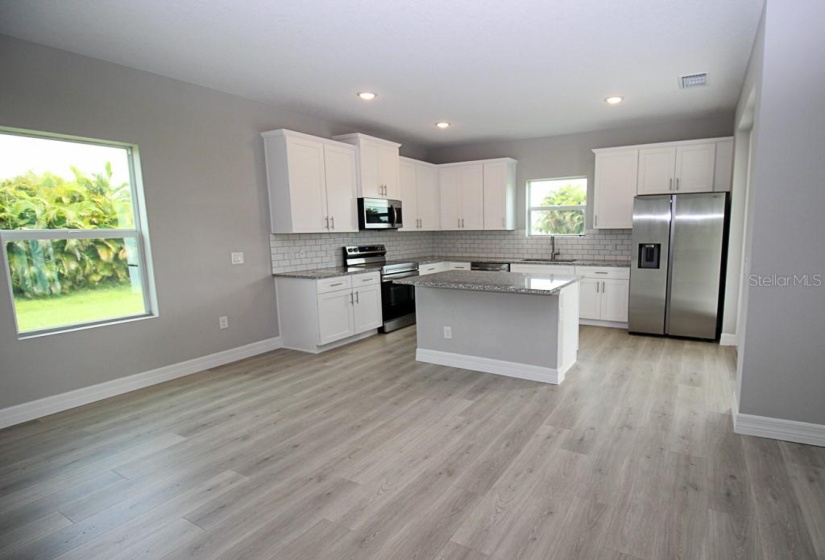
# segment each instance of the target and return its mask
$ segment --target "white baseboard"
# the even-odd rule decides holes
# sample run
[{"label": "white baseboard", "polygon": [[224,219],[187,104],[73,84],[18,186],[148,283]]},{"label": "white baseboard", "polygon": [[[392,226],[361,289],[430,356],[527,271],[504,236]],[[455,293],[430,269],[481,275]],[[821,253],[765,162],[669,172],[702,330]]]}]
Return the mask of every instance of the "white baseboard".
[{"label": "white baseboard", "polygon": [[517,363],[494,359],[419,348],[416,352],[416,360],[423,362],[495,374],[553,384],[559,384],[563,381],[566,370],[560,371],[553,368]]},{"label": "white baseboard", "polygon": [[718,343],[722,346],[738,346],[738,338],[736,334],[722,333],[720,337],[720,342]]},{"label": "white baseboard", "polygon": [[3,428],[56,413],[104,399],[199,372],[277,349],[282,348],[281,337],[276,337],[164,367],[64,393],[17,405],[0,410],[0,428]]},{"label": "white baseboard", "polygon": [[738,434],[761,437],[818,446],[825,447],[825,425],[739,413],[738,408],[738,402],[734,394],[732,409],[734,432]]},{"label": "white baseboard", "polygon": [[599,320],[585,319],[579,319],[579,325],[596,326],[622,329],[626,330],[628,327],[628,323],[624,322],[619,322]]}]

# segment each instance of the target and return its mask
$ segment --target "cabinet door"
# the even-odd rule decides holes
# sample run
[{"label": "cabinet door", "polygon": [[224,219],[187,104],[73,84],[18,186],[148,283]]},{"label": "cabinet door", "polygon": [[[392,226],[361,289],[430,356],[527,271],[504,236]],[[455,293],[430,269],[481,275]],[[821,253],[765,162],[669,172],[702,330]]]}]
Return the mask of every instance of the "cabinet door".
[{"label": "cabinet door", "polygon": [[716,142],[716,152],[714,170],[714,182],[713,191],[730,192],[732,183],[733,153],[733,138]]},{"label": "cabinet door", "polygon": [[400,198],[403,204],[404,222],[405,226],[398,231],[414,231],[419,229],[419,213],[417,200],[418,200],[417,174],[418,166],[414,163],[405,160],[399,162],[400,189],[401,193]]},{"label": "cabinet door", "polygon": [[482,164],[473,164],[471,165],[465,165],[460,167],[461,173],[461,213],[462,225],[461,229],[466,230],[480,230],[484,229],[484,207],[483,168]]},{"label": "cabinet door", "polygon": [[607,321],[624,322],[628,322],[628,304],[629,280],[606,279],[601,281],[601,319]]},{"label": "cabinet door", "polygon": [[356,159],[355,150],[347,146],[337,146],[328,144],[324,146],[325,162],[327,213],[330,219],[330,231],[347,232],[358,231],[356,196]]},{"label": "cabinet door", "polygon": [[639,163],[637,195],[648,194],[670,193],[674,188],[674,175],[677,151],[675,147],[667,147],[665,148],[648,148],[639,150]]},{"label": "cabinet door", "polygon": [[326,186],[323,142],[314,142],[310,140],[289,138],[287,142],[287,163],[289,179],[290,202],[292,223],[293,233],[328,232],[326,226],[327,209],[326,204]]},{"label": "cabinet door", "polygon": [[356,334],[364,332],[382,326],[381,287],[380,283],[369,286],[356,288],[353,291],[355,301],[353,306],[354,328]]},{"label": "cabinet door", "polygon": [[514,164],[506,162],[483,163],[483,206],[484,210],[483,225],[484,230],[509,230],[515,228],[515,187]]},{"label": "cabinet door", "polygon": [[595,163],[594,206],[594,228],[601,229],[632,229],[633,200],[636,195],[639,151],[635,149],[621,151],[600,153],[596,154]]},{"label": "cabinet door", "polygon": [[600,313],[601,281],[584,277],[580,282],[580,288],[579,301],[580,305],[579,314],[579,319],[590,319],[595,320],[600,319]]},{"label": "cabinet door", "polygon": [[[438,180],[438,171],[436,167],[425,165],[418,165],[416,169],[417,199],[417,206],[419,222],[419,229],[424,230],[436,230],[440,229],[440,200]],[[406,201],[404,201],[405,209],[406,211]]]},{"label": "cabinet door", "polygon": [[318,309],[319,345],[327,344],[355,334],[354,328],[353,307],[351,303],[352,291],[348,289],[340,291],[327,293],[318,295]]},{"label": "cabinet door", "polygon": [[361,197],[382,198],[386,198],[383,193],[382,185],[378,174],[380,153],[378,144],[370,141],[362,140],[358,147],[359,159],[358,174],[359,192]]},{"label": "cabinet door", "polygon": [[448,167],[439,169],[440,213],[441,230],[457,230],[461,228],[461,174],[460,167]]},{"label": "cabinet door", "polygon": [[708,192],[713,191],[716,144],[712,142],[704,144],[694,144],[678,147],[676,155],[676,165],[674,191],[679,192]]},{"label": "cabinet door", "polygon": [[399,155],[398,148],[392,146],[378,145],[377,171],[378,183],[384,186],[382,198],[400,199],[399,162]]}]

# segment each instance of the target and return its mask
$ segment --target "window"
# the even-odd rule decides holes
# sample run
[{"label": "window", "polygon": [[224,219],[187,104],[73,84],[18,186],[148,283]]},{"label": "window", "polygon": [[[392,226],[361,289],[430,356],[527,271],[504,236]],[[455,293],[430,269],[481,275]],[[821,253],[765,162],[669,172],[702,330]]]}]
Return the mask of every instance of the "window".
[{"label": "window", "polygon": [[529,181],[527,187],[528,214],[527,225],[528,229],[527,233],[531,236],[552,235],[583,235],[585,231],[585,214],[587,198],[587,178],[573,178],[551,179]]},{"label": "window", "polygon": [[152,310],[146,261],[148,243],[140,212],[139,171],[135,146],[0,129],[0,239],[5,269],[11,290],[18,333],[53,332],[80,325],[99,324],[119,319],[151,315]]}]

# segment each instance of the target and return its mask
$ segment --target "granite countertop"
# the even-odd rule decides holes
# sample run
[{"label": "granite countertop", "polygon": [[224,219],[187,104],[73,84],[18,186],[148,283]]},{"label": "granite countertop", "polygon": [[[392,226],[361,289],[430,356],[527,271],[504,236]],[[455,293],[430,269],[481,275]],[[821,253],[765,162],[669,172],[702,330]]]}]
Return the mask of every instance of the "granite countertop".
[{"label": "granite countertop", "polygon": [[394,280],[393,283],[422,287],[469,290],[519,294],[544,295],[551,296],[558,295],[561,289],[579,281],[578,276],[553,274],[535,274],[500,272],[445,271],[440,273]]},{"label": "granite countertop", "polygon": [[547,265],[590,266],[630,267],[630,260],[613,260],[579,259],[567,262],[544,260],[527,260],[520,258],[498,257],[444,256],[430,256],[428,255],[407,259],[412,261],[416,261],[420,264],[429,264],[437,262],[492,262]]},{"label": "granite countertop", "polygon": [[[630,262],[626,260],[577,260],[570,262],[525,260],[516,258],[496,257],[441,256],[422,256],[412,258],[389,261],[385,264],[415,261],[421,265],[439,262],[497,262],[544,265],[593,266],[620,267],[630,267]],[[281,277],[307,279],[322,279],[340,276],[361,274],[378,271],[377,267],[365,269],[342,267],[331,267],[279,273],[273,274],[274,277]]]},{"label": "granite countertop", "polygon": [[364,274],[374,272],[380,272],[379,268],[368,268],[356,269],[344,267],[327,267],[329,268],[314,269],[273,274],[274,277],[280,277],[306,279],[320,279],[331,278],[339,276]]}]

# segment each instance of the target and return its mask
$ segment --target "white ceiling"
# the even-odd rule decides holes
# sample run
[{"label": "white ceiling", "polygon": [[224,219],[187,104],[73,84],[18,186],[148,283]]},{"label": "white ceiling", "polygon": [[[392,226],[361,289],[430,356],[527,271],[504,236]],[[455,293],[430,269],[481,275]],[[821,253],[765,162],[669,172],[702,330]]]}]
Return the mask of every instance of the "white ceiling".
[{"label": "white ceiling", "polygon": [[[23,0],[0,0],[0,33],[317,115],[352,127],[386,131],[427,144],[465,143],[491,139],[538,137],[609,128],[667,119],[705,116],[733,109],[741,87],[763,0],[497,0]],[[708,71],[710,84],[702,89],[679,90],[678,75]],[[356,91],[374,90],[380,97],[369,104],[355,98]],[[607,95],[623,95],[627,100],[615,108],[602,102]],[[440,119],[455,124],[444,132],[433,126]]]}]

